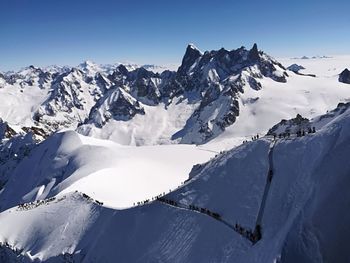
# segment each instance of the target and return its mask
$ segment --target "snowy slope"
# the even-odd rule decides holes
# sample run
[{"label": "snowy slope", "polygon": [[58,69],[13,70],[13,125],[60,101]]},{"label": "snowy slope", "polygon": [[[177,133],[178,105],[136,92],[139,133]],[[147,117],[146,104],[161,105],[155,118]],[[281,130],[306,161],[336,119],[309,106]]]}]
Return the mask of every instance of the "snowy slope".
[{"label": "snowy slope", "polygon": [[111,119],[106,123],[102,129],[97,127],[94,125],[85,125],[78,127],[77,131],[82,134],[85,134],[97,138],[108,139],[123,145],[132,145],[141,146],[148,145],[171,144],[177,142],[171,140],[172,135],[182,128],[183,128],[187,120],[193,112],[198,104],[194,103],[190,103],[186,100],[174,99],[174,103],[167,106],[162,103],[156,106],[151,106],[143,105],[144,114],[137,114],[130,120],[126,121]]},{"label": "snowy slope", "polygon": [[216,153],[203,150],[190,145],[135,147],[123,146],[110,142],[85,137],[72,131],[62,132],[50,137],[31,151],[29,155],[20,162],[12,173],[10,178],[0,195],[0,211],[21,203],[44,199],[63,193],[78,190],[86,193],[112,207],[127,207],[137,201],[149,198],[162,192],[167,192],[181,184],[186,179],[189,172],[194,164],[205,162]]},{"label": "snowy slope", "polygon": [[35,123],[32,119],[32,114],[46,98],[47,93],[46,91],[33,86],[23,89],[15,84],[10,86],[6,84],[3,88],[0,89],[1,104],[0,105],[1,118],[7,121],[11,124],[21,126],[31,126]]},{"label": "snowy slope", "polygon": [[322,114],[335,108],[339,102],[347,102],[350,98],[350,85],[338,82],[338,75],[345,66],[349,64],[349,56],[341,56],[332,58],[324,58],[306,60],[288,59],[278,59],[286,66],[296,63],[305,67],[306,69],[300,71],[306,74],[316,74],[316,77],[298,75],[290,71],[288,72],[289,76],[287,83],[280,83],[272,81],[268,79],[263,79],[264,89],[256,91],[247,89],[241,96],[240,105],[240,115],[232,126],[227,128],[223,133],[213,140],[207,143],[205,147],[215,150],[228,149],[257,134],[265,134],[275,124],[281,120],[294,118],[298,114],[310,119]]},{"label": "snowy slope", "polygon": [[[318,132],[303,137],[277,140],[269,159],[272,143],[269,137],[245,144],[220,155],[191,173],[191,179],[182,187],[164,197],[178,202],[179,207],[155,201],[145,205],[123,210],[115,210],[103,207],[78,193],[68,193],[46,203],[33,203],[24,207],[14,207],[0,213],[0,224],[6,227],[0,229],[0,240],[9,247],[18,249],[25,261],[31,258],[50,259],[54,262],[62,262],[63,258],[87,262],[176,262],[347,262],[350,258],[347,252],[347,237],[350,233],[347,226],[350,219],[347,209],[350,196],[347,190],[350,165],[348,161],[350,137],[350,105],[339,105],[339,109],[323,117],[316,118],[312,123],[319,126]],[[229,226],[236,223],[252,229],[257,218],[265,187],[268,168],[273,170],[273,175],[266,198],[266,203],[261,222],[263,238],[254,245]],[[223,222],[202,213],[180,207],[189,204],[207,208],[220,214]],[[2,249],[2,255],[8,255],[8,250]],[[69,213],[77,209],[82,212],[76,213]]]}]

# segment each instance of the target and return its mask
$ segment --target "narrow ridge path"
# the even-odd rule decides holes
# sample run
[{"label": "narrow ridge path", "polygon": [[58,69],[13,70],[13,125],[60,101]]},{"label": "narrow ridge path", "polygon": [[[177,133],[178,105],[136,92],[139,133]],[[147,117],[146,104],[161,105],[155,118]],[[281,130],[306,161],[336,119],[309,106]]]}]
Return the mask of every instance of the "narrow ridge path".
[{"label": "narrow ridge path", "polygon": [[271,141],[268,153],[268,172],[266,177],[266,181],[263,194],[260,205],[255,225],[254,230],[243,227],[236,223],[235,225],[229,222],[222,218],[220,214],[209,210],[205,208],[198,207],[193,205],[189,205],[183,204],[173,200],[167,199],[163,197],[159,197],[155,200],[157,201],[173,207],[187,210],[204,214],[224,224],[231,229],[246,239],[250,241],[253,245],[257,242],[262,238],[261,226],[262,220],[264,214],[266,203],[270,188],[273,176],[274,171],[273,160],[273,153],[275,145],[276,145],[277,139],[270,140]]},{"label": "narrow ridge path", "polygon": [[268,156],[269,164],[268,174],[267,174],[265,187],[263,195],[258,213],[257,220],[256,219],[255,229],[259,228],[259,232],[260,230],[261,224],[265,209],[266,203],[266,202],[271,184],[273,176],[274,171],[273,162],[273,153],[276,142],[276,140],[274,140],[271,144],[269,150]]},{"label": "narrow ridge path", "polygon": [[242,227],[238,225],[234,225],[231,223],[222,218],[219,214],[211,211],[207,209],[198,207],[191,205],[187,205],[171,200],[163,198],[157,198],[156,201],[163,203],[170,206],[178,209],[182,209],[186,210],[203,214],[208,216],[222,223],[241,236],[254,244],[259,240],[255,234],[255,233],[248,229]]}]

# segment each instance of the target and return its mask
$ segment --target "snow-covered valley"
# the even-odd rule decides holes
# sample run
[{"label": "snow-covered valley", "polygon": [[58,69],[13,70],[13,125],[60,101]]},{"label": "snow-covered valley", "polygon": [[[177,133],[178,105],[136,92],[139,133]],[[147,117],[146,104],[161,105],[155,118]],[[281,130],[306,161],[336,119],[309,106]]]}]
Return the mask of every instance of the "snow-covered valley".
[{"label": "snow-covered valley", "polygon": [[[350,65],[350,56],[306,59],[274,59],[256,48],[212,51],[202,52],[192,44],[187,47],[181,66],[177,71],[152,72],[143,67],[106,66],[87,62],[75,68],[57,67],[42,69],[31,66],[16,73],[0,73],[1,160],[0,183],[0,262],[264,262],[350,262],[346,247],[346,238],[350,231],[348,224],[350,217],[346,210],[349,204],[348,187],[350,139],[350,84],[339,82],[339,74]],[[293,71],[286,68],[294,63],[304,68]],[[295,136],[298,130],[304,130],[305,136]]]}]

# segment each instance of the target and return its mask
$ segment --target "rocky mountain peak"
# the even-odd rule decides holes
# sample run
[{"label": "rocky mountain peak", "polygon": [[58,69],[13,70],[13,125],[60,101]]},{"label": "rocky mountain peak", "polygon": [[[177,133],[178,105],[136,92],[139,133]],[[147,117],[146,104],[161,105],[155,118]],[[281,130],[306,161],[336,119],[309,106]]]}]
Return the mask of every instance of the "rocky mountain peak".
[{"label": "rocky mountain peak", "polygon": [[129,72],[127,68],[122,64],[121,64],[119,65],[118,65],[115,71],[116,71],[123,75],[127,75]]},{"label": "rocky mountain peak", "polygon": [[154,77],[157,75],[151,71],[148,70],[142,67],[140,67],[130,72],[130,77],[133,79],[144,79]]},{"label": "rocky mountain peak", "polygon": [[252,61],[254,61],[254,62],[259,60],[260,56],[259,55],[259,51],[256,43],[254,43],[253,47],[251,49],[248,54],[248,58]]},{"label": "rocky mountain peak", "polygon": [[186,49],[185,55],[184,56],[182,60],[181,66],[179,67],[178,72],[180,74],[186,74],[190,68],[195,62],[196,60],[202,56],[202,54],[193,44],[189,44]]}]

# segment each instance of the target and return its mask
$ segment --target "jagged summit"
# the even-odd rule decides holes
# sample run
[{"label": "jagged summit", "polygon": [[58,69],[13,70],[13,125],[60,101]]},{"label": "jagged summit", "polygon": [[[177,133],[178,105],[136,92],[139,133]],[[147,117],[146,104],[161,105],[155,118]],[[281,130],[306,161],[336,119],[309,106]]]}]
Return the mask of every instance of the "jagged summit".
[{"label": "jagged summit", "polygon": [[202,53],[198,47],[194,44],[193,43],[189,43],[187,47],[187,50],[189,48],[194,50],[198,50],[201,54]]},{"label": "jagged summit", "polygon": [[181,74],[185,75],[189,70],[191,66],[195,63],[196,60],[202,56],[202,54],[193,44],[189,44],[186,49],[184,57],[183,57],[181,65],[178,70],[178,73]]},{"label": "jagged summit", "polygon": [[254,61],[258,61],[260,57],[259,51],[256,43],[254,43],[254,44],[250,51],[249,52],[248,56],[250,60]]}]

